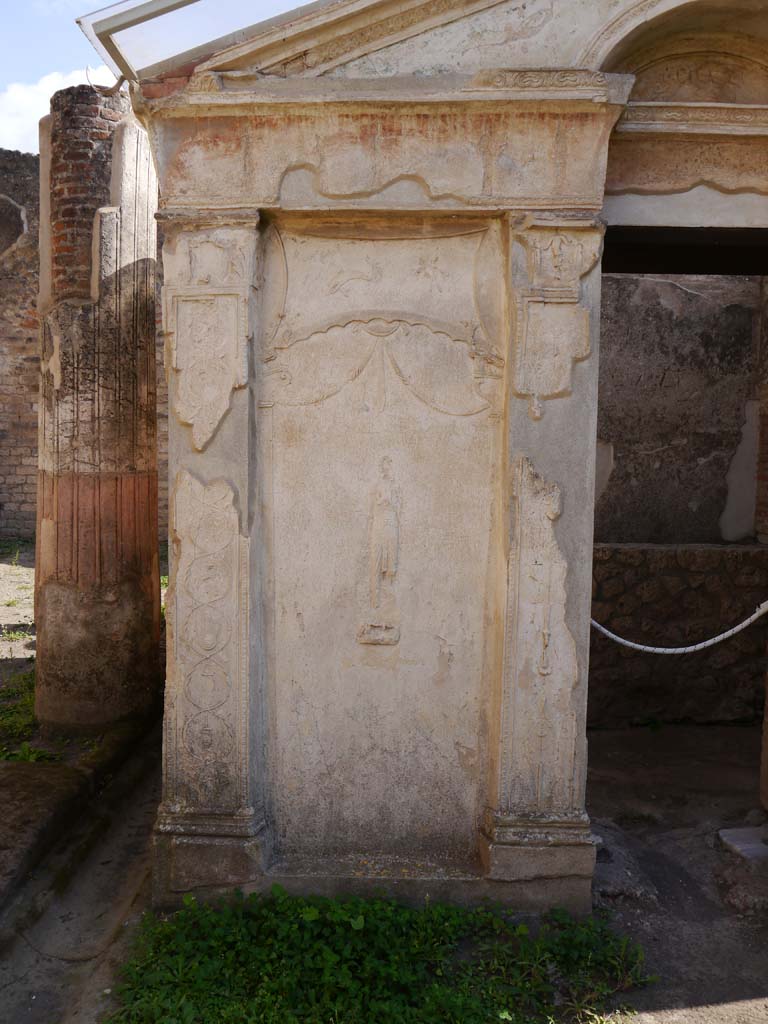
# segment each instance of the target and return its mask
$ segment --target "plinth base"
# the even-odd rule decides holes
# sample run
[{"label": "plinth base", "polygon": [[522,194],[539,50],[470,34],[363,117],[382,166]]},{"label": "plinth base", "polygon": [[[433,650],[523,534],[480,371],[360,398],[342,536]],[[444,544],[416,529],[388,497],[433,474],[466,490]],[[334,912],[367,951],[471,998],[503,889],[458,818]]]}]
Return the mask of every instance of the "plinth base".
[{"label": "plinth base", "polygon": [[[547,849],[507,848],[502,854],[510,877],[493,876],[483,870],[483,865],[447,866],[426,861],[374,856],[306,859],[279,859],[262,869],[263,843],[257,838],[156,835],[153,899],[158,909],[171,909],[180,905],[184,895],[191,891],[204,901],[228,895],[234,890],[267,892],[276,883],[294,895],[356,896],[388,896],[415,905],[427,899],[469,906],[489,899],[521,912],[537,913],[558,907],[580,916],[591,911],[591,886],[594,846],[580,847],[571,851],[561,847],[554,858]],[[501,855],[491,850],[490,861],[497,873]]]}]

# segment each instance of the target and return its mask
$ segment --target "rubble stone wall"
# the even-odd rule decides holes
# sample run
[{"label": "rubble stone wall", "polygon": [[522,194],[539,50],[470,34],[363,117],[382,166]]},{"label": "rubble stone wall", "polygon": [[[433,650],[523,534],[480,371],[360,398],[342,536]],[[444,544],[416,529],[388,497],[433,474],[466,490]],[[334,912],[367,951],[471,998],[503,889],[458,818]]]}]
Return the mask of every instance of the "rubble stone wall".
[{"label": "rubble stone wall", "polygon": [[[597,544],[594,553],[592,618],[629,640],[652,646],[685,646],[707,639],[741,622],[768,596],[768,547],[753,545],[683,545]],[[594,727],[618,727],[659,722],[721,723],[760,721],[764,702],[768,615],[739,634],[705,651],[681,656],[656,655],[630,651],[592,630],[589,684],[589,724]]]}]

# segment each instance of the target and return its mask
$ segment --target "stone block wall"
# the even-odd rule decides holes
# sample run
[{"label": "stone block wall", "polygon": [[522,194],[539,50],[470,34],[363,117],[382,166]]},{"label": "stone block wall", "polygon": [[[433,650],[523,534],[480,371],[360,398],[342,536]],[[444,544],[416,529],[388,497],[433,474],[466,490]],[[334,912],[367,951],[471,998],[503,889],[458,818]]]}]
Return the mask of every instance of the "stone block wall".
[{"label": "stone block wall", "polygon": [[[653,646],[685,646],[712,637],[741,622],[768,596],[768,548],[755,545],[683,545],[597,544],[594,550],[592,615],[597,621],[629,640]],[[737,635],[701,653],[676,656],[635,653],[592,631],[590,661],[589,724],[594,727],[618,727],[657,722],[723,723],[760,721],[764,701],[768,623],[768,615]]]},{"label": "stone block wall", "polygon": [[37,413],[39,369],[37,298],[39,269],[38,240],[39,208],[39,158],[35,155],[0,149],[0,538],[30,537],[34,535],[37,469]]}]

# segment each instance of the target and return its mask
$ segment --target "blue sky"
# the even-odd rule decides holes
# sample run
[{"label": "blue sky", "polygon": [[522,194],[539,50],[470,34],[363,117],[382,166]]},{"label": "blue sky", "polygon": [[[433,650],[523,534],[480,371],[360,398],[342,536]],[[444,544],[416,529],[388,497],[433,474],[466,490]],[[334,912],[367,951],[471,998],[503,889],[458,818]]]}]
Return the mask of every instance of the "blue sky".
[{"label": "blue sky", "polygon": [[[111,0],[0,0],[2,32],[0,36],[0,148],[37,152],[37,126],[39,119],[47,113],[51,94],[59,89],[86,81],[86,68],[90,69],[88,77],[95,83],[112,84],[115,78],[102,64],[99,56],[75,23],[75,18],[107,6]],[[250,13],[245,23],[259,21],[269,17],[276,10],[285,10],[299,5],[300,0],[209,0],[202,5],[215,20],[217,5],[220,12],[246,9]]]},{"label": "blue sky", "polygon": [[0,59],[0,90],[4,90],[12,82],[34,82],[52,71],[66,72],[101,63],[96,53],[75,22],[76,17],[107,4],[98,0],[0,0],[0,8],[3,14],[2,55]]}]

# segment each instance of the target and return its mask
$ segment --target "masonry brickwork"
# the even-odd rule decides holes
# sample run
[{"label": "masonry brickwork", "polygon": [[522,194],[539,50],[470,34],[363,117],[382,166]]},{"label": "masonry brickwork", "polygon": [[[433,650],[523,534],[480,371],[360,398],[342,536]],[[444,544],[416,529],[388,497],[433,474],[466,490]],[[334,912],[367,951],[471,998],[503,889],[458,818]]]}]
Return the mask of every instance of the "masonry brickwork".
[{"label": "masonry brickwork", "polygon": [[41,196],[40,269],[41,369],[35,594],[37,637],[35,715],[44,727],[59,730],[97,729],[122,718],[146,713],[156,701],[161,677],[159,654],[160,615],[157,537],[156,376],[156,230],[157,184],[146,134],[133,116],[128,96],[81,86],[57,92],[41,129]]},{"label": "masonry brickwork", "polygon": [[[0,539],[29,539],[34,537],[38,457],[39,327],[37,307],[39,280],[39,156],[0,149]],[[92,147],[78,139],[69,164],[60,154],[58,167],[67,183],[60,182],[53,205],[58,211],[58,243],[57,276],[61,287],[88,295],[90,290],[90,251],[85,251],[84,232],[77,229],[80,220],[91,230],[94,202],[87,202],[81,187],[86,179],[76,167],[85,160]],[[158,328],[157,350],[159,539],[162,548],[167,537],[167,403],[162,341]],[[102,135],[113,118],[85,114],[79,111],[78,115],[81,132],[89,125]],[[92,152],[96,166],[104,157],[102,153]],[[104,197],[102,180],[99,190],[105,206],[109,202],[108,194]]]},{"label": "masonry brickwork", "polygon": [[39,159],[35,155],[0,149],[0,538],[29,538],[34,534],[37,467],[37,408],[39,372],[37,298],[38,289]]}]

